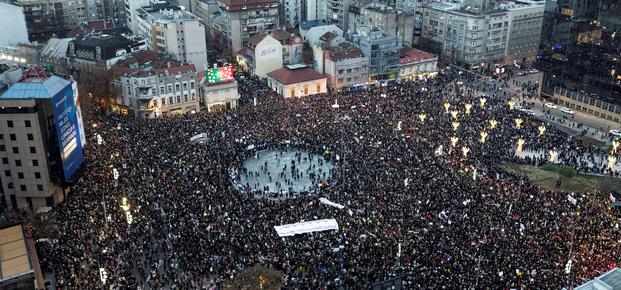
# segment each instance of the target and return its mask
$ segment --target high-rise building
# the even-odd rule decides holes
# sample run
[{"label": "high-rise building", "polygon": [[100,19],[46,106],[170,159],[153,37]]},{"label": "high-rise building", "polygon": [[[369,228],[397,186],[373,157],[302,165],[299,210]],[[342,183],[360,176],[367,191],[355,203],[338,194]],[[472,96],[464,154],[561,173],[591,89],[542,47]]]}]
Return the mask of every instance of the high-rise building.
[{"label": "high-rise building", "polygon": [[222,52],[234,53],[243,47],[248,45],[249,40],[256,34],[263,31],[269,31],[278,28],[281,24],[279,15],[280,3],[278,0],[218,0],[220,11],[216,12],[210,16],[210,26],[214,38],[219,40],[216,45],[221,48]]},{"label": "high-rise building", "polygon": [[0,46],[23,43],[29,43],[28,34],[23,8],[18,5],[12,3],[2,2],[0,0],[0,25],[3,31],[0,35]]},{"label": "high-rise building", "polygon": [[402,11],[382,3],[371,3],[365,4],[365,1],[356,2],[350,4],[348,24],[350,33],[356,30],[356,27],[360,26],[381,27],[386,33],[398,35],[402,41],[403,45],[410,47],[414,44],[414,35],[415,21],[414,14]]},{"label": "high-rise building", "polygon": [[25,71],[21,80],[10,87],[0,97],[0,176],[2,193],[9,208],[16,208],[33,210],[54,205],[62,201],[75,174],[82,164],[85,139],[76,83],[47,73],[36,66]]},{"label": "high-rise building", "polygon": [[144,7],[137,10],[139,16],[136,24],[137,34],[148,38],[148,47],[163,56],[169,57],[180,62],[193,64],[197,69],[202,70],[207,65],[207,50],[205,34],[205,27],[195,15],[177,6],[160,7]]}]

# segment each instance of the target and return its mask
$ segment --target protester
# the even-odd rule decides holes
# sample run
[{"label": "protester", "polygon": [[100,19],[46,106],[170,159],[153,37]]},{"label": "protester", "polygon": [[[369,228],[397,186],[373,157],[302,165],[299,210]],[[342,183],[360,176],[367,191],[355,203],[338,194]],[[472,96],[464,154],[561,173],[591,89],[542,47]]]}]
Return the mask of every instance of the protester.
[{"label": "protester", "polygon": [[[576,285],[610,269],[611,264],[621,262],[621,236],[618,211],[611,210],[607,193],[575,194],[542,189],[521,176],[508,173],[498,166],[502,162],[546,164],[548,156],[517,157],[517,139],[525,139],[524,150],[535,153],[558,149],[560,161],[584,171],[612,174],[600,162],[590,166],[579,157],[605,154],[549,126],[542,136],[537,129],[543,122],[508,108],[507,80],[483,82],[475,75],[448,70],[427,81],[405,81],[381,86],[285,100],[268,90],[263,82],[248,76],[240,79],[241,106],[236,110],[219,113],[201,113],[143,121],[101,112],[95,114],[96,129],[89,126],[84,167],[66,199],[53,213],[56,226],[51,237],[58,241],[38,248],[48,271],[54,273],[60,289],[101,289],[100,268],[107,272],[105,289],[201,289],[223,285],[245,269],[258,264],[284,272],[284,286],[299,289],[366,289],[374,283],[401,276],[407,289],[505,289],[509,288],[554,289]],[[314,194],[279,200],[258,198],[238,190],[230,176],[254,152],[247,149],[249,145],[266,146],[299,146],[327,156],[335,164],[331,186],[321,187]],[[279,238],[273,226],[332,217],[338,221],[339,230]],[[195,145],[188,140],[198,133],[207,133],[210,142]],[[319,203],[319,196],[346,207],[342,209]],[[447,102],[460,113],[454,119],[442,106]],[[132,216],[130,225],[122,205],[125,197]],[[98,145],[92,137],[96,133],[103,135],[104,144]],[[523,95],[533,95],[533,86],[524,86]],[[569,275],[564,270],[570,258],[574,262]],[[522,128],[516,128],[514,118],[523,118]],[[485,143],[480,142],[482,131],[489,133]],[[459,137],[455,148],[450,144],[452,136]],[[112,168],[119,170],[118,181],[113,178]],[[472,104],[470,115],[466,115],[466,104]],[[460,122],[455,131],[451,122]],[[491,129],[491,119],[499,122]],[[480,97],[487,99],[482,108]]]}]

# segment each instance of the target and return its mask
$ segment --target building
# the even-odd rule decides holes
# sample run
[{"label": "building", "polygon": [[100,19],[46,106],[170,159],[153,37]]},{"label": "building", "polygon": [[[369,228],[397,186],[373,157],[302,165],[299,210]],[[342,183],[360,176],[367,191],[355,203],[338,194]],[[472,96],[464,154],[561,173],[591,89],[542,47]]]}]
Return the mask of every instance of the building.
[{"label": "building", "polygon": [[283,11],[281,23],[283,25],[292,26],[296,26],[302,18],[304,7],[302,6],[306,3],[301,0],[281,0],[280,6],[284,8]]},{"label": "building", "polygon": [[382,30],[378,28],[373,28],[366,26],[362,26],[357,28],[356,32],[350,35],[352,43],[358,46],[369,59],[369,67],[368,74],[370,82],[375,82],[383,80],[393,80],[397,78],[399,73],[400,51],[402,47],[400,38],[396,35],[386,33]]},{"label": "building", "polygon": [[24,12],[22,7],[15,4],[0,1],[0,25],[3,31],[0,35],[0,46],[4,46],[12,44],[29,43],[28,36],[28,32],[26,24]]},{"label": "building", "polygon": [[67,60],[67,52],[69,47],[69,43],[74,39],[71,38],[50,38],[44,47],[39,54],[39,64],[47,70],[45,71],[51,72],[57,74],[65,75],[69,75],[70,73]]},{"label": "building", "polygon": [[560,87],[556,87],[552,96],[554,102],[560,105],[574,110],[583,112],[596,117],[620,124],[621,124],[621,103],[618,101],[608,100],[585,92],[573,91]]},{"label": "building", "polygon": [[20,224],[0,228],[0,289],[12,289],[16,290],[29,289],[45,289],[43,276],[36,251],[35,244],[32,237],[32,234],[29,229],[25,228]]},{"label": "building", "polygon": [[302,55],[303,41],[301,37],[298,33],[292,33],[282,29],[278,29],[271,32],[270,35],[281,43],[283,53],[282,55],[283,61],[283,65],[293,64],[297,64],[302,62]]},{"label": "building", "polygon": [[25,43],[23,44],[11,44],[3,46],[0,46],[0,62],[12,64],[18,64],[22,65],[25,64],[38,65],[38,55],[43,46],[43,45],[36,43]]},{"label": "building", "polygon": [[146,7],[138,9],[137,27],[138,35],[148,38],[147,45],[151,50],[155,51],[162,56],[171,58],[180,62],[185,62],[190,63],[200,69],[206,67],[207,63],[207,50],[205,34],[205,27],[196,16],[182,8],[173,6],[169,6],[163,9],[156,7]]},{"label": "building", "polygon": [[299,65],[294,65],[286,66],[268,73],[268,86],[274,91],[285,98],[294,97],[302,97],[327,92],[327,78],[306,65]]},{"label": "building", "polygon": [[410,47],[414,44],[414,38],[415,18],[413,13],[407,13],[403,11],[395,9],[393,6],[375,2],[369,3],[364,0],[354,2],[350,5],[348,22],[349,33],[354,32],[358,26],[379,27],[386,33],[398,35],[405,46]]},{"label": "building", "polygon": [[501,10],[492,2],[473,0],[470,7],[464,2],[465,9],[456,4],[434,2],[425,5],[423,9],[423,22],[422,37],[424,43],[423,47],[434,53],[439,54],[444,61],[472,68],[482,66],[502,65],[514,62],[531,62],[535,60],[542,22],[544,6],[543,2],[525,0],[503,5]]},{"label": "building", "polygon": [[546,2],[542,35],[540,44],[542,48],[549,48],[557,46],[565,46],[576,42],[577,34],[578,25],[590,23],[598,17],[598,8],[599,1],[591,0],[551,0]]},{"label": "building", "polygon": [[504,64],[519,63],[530,63],[535,62],[539,47],[542,29],[545,6],[543,2],[539,1],[523,2],[512,2],[500,6],[500,8],[506,10],[509,18],[509,33],[507,41]]},{"label": "building", "polygon": [[412,48],[403,48],[400,52],[401,57],[400,60],[400,64],[399,79],[420,79],[430,77],[434,77],[437,73],[437,66],[438,58],[430,53],[420,50]]},{"label": "building", "polygon": [[261,33],[253,36],[251,40],[249,41],[248,46],[241,49],[237,52],[237,59],[239,64],[247,71],[262,78],[266,77],[267,73],[275,70],[283,66],[283,48],[281,42],[267,33]]},{"label": "building", "polygon": [[256,34],[260,32],[273,30],[281,26],[279,13],[280,5],[279,0],[218,0],[220,10],[210,16],[210,28],[214,37],[220,40],[217,46],[221,47],[223,52],[238,52],[242,47],[247,46],[251,38]]},{"label": "building", "polygon": [[145,51],[132,56],[114,65],[122,74],[113,84],[122,91],[122,95],[116,99],[116,104],[126,106],[131,114],[144,119],[198,112],[200,110],[197,90],[198,82],[195,66],[191,64],[184,64],[172,59],[160,59],[153,51]]},{"label": "building", "polygon": [[10,208],[34,211],[42,207],[49,207],[63,201],[68,187],[83,161],[83,148],[85,139],[81,112],[78,99],[76,83],[53,75],[49,75],[36,66],[25,71],[21,80],[9,87],[7,91],[0,96],[0,164],[2,187],[6,204]]},{"label": "building", "polygon": [[199,89],[199,96],[201,109],[210,112],[217,112],[227,110],[236,109],[240,96],[238,92],[238,85],[236,81],[233,77],[233,70],[232,66],[225,66],[227,67],[214,68],[198,73],[198,78],[200,82]]},{"label": "building", "polygon": [[146,41],[134,36],[129,35],[126,29],[110,29],[96,32],[92,34],[84,36],[79,36],[69,42],[69,47],[67,51],[68,65],[72,74],[79,76],[81,72],[94,72],[101,68],[108,69],[119,60],[125,58],[127,54],[147,49]]},{"label": "building", "polygon": [[[322,43],[327,41],[328,42],[336,41],[337,43],[341,42],[345,40],[343,36],[343,30],[334,24],[329,24],[324,20],[315,20],[313,21],[307,21],[300,23],[299,28],[300,34],[306,43],[307,41],[310,46],[321,46]],[[330,33],[327,35],[325,34]]]},{"label": "building", "polygon": [[136,34],[138,33],[137,26],[138,21],[137,19],[139,14],[138,9],[144,7],[150,6],[152,2],[153,3],[159,3],[159,1],[147,0],[124,0],[125,11],[126,27],[132,31],[132,33]]},{"label": "building", "polygon": [[349,8],[352,1],[350,0],[317,0],[317,19],[324,19],[330,24],[334,24],[340,28],[344,31],[348,31],[349,27],[348,26]]},{"label": "building", "polygon": [[600,290],[598,289],[616,290],[621,289],[621,268],[613,268],[613,269],[599,276],[594,279],[579,286],[573,289],[578,290]]},{"label": "building", "polygon": [[368,72],[369,58],[365,56],[361,49],[348,42],[343,42],[335,46],[329,47],[323,50],[324,54],[323,63],[321,66],[323,70],[319,72],[327,75],[329,87],[333,90],[338,90],[350,87],[364,85],[368,84]]}]

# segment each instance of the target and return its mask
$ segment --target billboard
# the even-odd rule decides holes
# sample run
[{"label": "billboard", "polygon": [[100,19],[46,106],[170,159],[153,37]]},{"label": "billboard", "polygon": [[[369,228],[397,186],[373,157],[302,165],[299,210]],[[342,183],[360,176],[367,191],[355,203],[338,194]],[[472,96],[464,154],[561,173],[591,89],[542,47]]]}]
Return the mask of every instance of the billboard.
[{"label": "billboard", "polygon": [[74,101],[74,94],[72,84],[69,84],[52,97],[52,103],[56,135],[60,151],[61,158],[65,182],[71,181],[74,174],[83,162],[83,154],[80,127],[76,107]]},{"label": "billboard", "polygon": [[222,67],[207,69],[205,73],[205,81],[210,84],[224,82],[233,79],[233,67],[231,66],[226,66]]}]

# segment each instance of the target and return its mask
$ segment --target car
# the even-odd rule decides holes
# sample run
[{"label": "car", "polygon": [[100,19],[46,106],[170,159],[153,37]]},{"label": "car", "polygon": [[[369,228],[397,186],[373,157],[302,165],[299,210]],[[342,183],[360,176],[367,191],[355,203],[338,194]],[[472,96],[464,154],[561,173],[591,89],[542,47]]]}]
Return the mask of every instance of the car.
[{"label": "car", "polygon": [[561,112],[572,115],[574,114],[574,111],[568,108],[564,107],[560,109]]},{"label": "car", "polygon": [[525,73],[521,71],[516,74],[519,76],[524,76],[525,74]]},{"label": "car", "polygon": [[520,106],[519,105],[516,109],[521,112],[529,115],[535,115],[535,112],[533,110],[524,108]]},{"label": "car", "polygon": [[616,137],[621,137],[621,131],[613,129],[612,128],[609,132],[611,136],[612,135]]},{"label": "car", "polygon": [[538,73],[539,71],[536,69],[533,69],[529,70],[529,73],[534,74],[534,73]]},{"label": "car", "polygon": [[558,108],[558,106],[552,103],[545,103],[545,106],[549,108],[554,109]]}]

